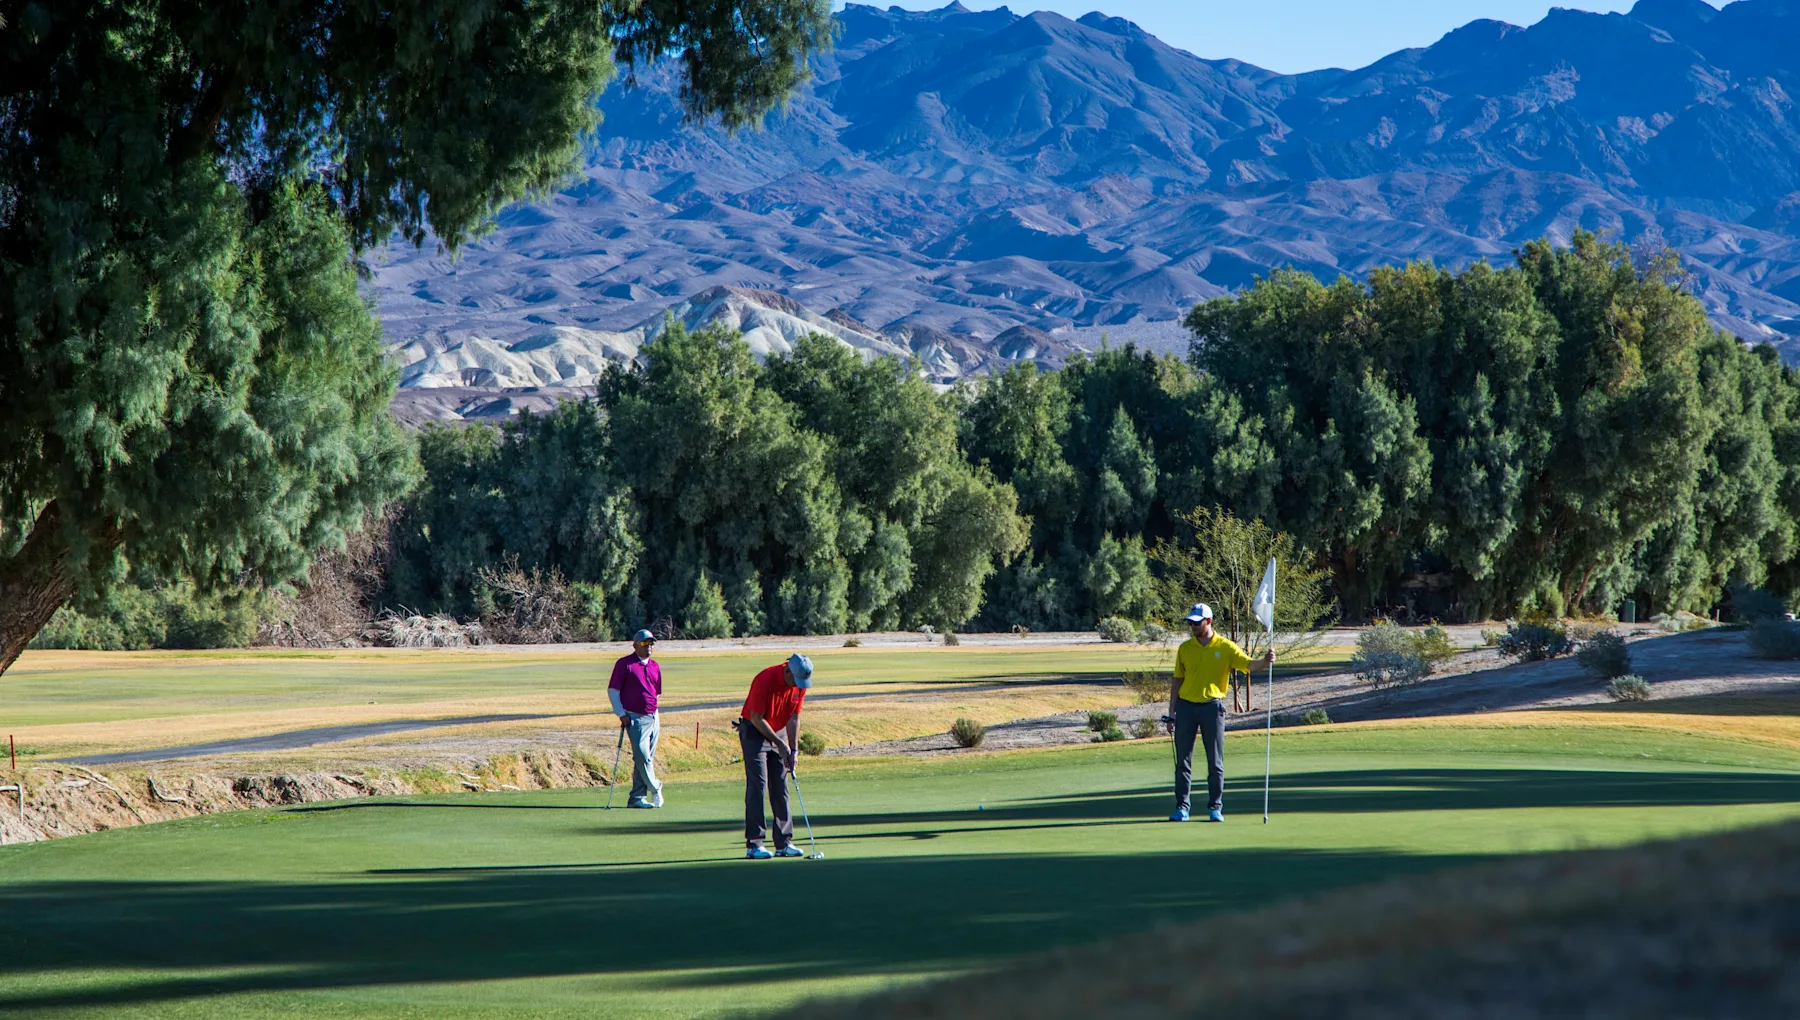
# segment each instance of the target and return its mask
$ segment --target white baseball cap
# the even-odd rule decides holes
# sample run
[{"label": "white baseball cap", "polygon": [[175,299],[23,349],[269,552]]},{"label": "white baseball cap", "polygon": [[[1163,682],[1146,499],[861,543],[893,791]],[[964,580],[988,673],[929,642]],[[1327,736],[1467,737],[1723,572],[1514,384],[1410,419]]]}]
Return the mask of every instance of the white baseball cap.
[{"label": "white baseball cap", "polygon": [[1187,622],[1194,623],[1213,619],[1213,610],[1206,603],[1196,603],[1191,608],[1189,612],[1184,618]]}]

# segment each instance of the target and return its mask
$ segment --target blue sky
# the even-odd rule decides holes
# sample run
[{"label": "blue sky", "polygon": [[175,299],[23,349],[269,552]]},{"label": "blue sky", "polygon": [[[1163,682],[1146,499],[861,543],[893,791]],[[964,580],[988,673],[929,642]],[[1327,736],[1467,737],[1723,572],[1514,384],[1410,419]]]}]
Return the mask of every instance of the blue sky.
[{"label": "blue sky", "polygon": [[[1480,17],[1527,25],[1541,19],[1553,4],[1514,0],[1008,0],[961,0],[967,8],[983,10],[1006,6],[1020,14],[1049,9],[1073,18],[1092,10],[1130,19],[1166,42],[1206,58],[1235,57],[1278,72],[1290,73],[1332,66],[1358,68],[1400,48],[1428,45],[1453,28]],[[1564,0],[1554,6],[1600,11],[1626,11],[1633,1]],[[930,9],[944,6],[950,0],[874,0],[873,6]]]}]

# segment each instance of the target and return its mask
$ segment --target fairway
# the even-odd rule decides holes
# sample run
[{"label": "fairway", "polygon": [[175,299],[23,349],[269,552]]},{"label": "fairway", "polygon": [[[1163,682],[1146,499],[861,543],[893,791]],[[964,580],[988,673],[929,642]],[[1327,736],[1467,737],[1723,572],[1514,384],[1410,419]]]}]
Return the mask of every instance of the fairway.
[{"label": "fairway", "polygon": [[970,971],[1036,950],[1508,854],[1611,845],[1800,816],[1800,752],[1773,744],[1651,729],[1559,727],[1541,728],[1372,727],[1281,732],[1276,739],[1275,821],[1261,825],[1260,734],[1231,736],[1226,824],[1166,824],[1169,746],[1166,740],[929,761],[842,762],[807,775],[805,791],[826,860],[741,861],[741,785],[730,778],[674,784],[662,812],[603,811],[598,790],[349,801],[207,817],[0,850],[0,1011],[223,1016],[294,1011],[319,1015],[696,1015],[771,1009],[797,1000]]}]

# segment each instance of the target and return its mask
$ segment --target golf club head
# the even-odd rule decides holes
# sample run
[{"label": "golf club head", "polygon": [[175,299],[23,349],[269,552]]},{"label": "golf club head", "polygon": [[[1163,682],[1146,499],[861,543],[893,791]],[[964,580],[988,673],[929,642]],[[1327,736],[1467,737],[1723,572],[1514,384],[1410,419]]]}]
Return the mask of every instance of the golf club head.
[{"label": "golf club head", "polygon": [[810,860],[819,860],[824,859],[825,855],[821,852],[814,852],[806,858]]}]

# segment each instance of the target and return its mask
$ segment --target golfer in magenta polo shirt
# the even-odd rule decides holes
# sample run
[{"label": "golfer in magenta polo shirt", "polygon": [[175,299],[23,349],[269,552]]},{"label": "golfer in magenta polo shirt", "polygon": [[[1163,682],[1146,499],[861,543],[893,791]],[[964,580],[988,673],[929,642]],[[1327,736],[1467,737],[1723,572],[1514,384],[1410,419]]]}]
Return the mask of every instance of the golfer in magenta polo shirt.
[{"label": "golfer in magenta polo shirt", "polygon": [[627,731],[633,750],[633,782],[627,806],[631,808],[658,808],[663,805],[662,786],[654,771],[654,756],[659,734],[658,700],[662,689],[660,666],[651,656],[655,635],[647,629],[642,629],[633,636],[633,652],[615,661],[609,685],[608,693],[614,713],[619,716],[621,727]]}]

